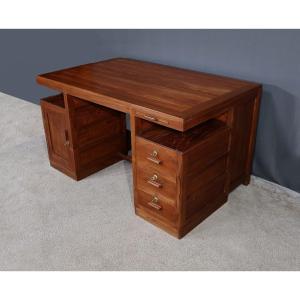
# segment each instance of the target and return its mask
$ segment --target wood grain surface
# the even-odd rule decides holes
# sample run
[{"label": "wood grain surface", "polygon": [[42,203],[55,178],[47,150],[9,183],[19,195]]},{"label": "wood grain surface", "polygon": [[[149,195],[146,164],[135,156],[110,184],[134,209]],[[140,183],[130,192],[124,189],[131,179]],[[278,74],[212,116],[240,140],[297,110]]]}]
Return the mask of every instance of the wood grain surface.
[{"label": "wood grain surface", "polygon": [[212,110],[220,109],[234,98],[234,96],[258,88],[258,84],[216,75],[192,71],[168,66],[122,58],[116,58],[110,60],[88,64],[44,74],[37,77],[37,82],[44,85],[87,100],[122,111],[127,112],[132,108],[143,113],[151,118],[161,119],[163,125],[183,131],[200,123],[203,116]]}]

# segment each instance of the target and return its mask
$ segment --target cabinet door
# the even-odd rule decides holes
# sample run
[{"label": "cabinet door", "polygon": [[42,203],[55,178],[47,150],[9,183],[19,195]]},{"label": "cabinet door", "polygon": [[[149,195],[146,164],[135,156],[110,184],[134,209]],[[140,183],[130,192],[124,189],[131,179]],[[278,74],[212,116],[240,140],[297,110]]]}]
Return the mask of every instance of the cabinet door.
[{"label": "cabinet door", "polygon": [[71,161],[69,135],[67,128],[66,120],[64,112],[57,111],[55,110],[43,109],[43,116],[46,136],[49,156],[51,163],[55,165],[56,167],[60,167],[64,168],[71,169]]}]

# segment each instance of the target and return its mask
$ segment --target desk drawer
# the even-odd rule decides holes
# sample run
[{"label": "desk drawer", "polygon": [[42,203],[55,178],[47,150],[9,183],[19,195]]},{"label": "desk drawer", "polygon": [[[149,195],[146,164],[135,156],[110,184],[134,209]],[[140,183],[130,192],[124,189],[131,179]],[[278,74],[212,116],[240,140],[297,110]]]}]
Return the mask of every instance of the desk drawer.
[{"label": "desk drawer", "polygon": [[145,112],[141,111],[137,111],[136,114],[136,116],[145,120],[149,121],[153,123],[159,124],[166,127],[171,128],[182,131],[183,127],[183,125],[182,120],[176,117],[165,114],[160,114],[156,112],[155,113],[146,111]]},{"label": "desk drawer", "polygon": [[145,169],[137,168],[137,188],[151,194],[156,194],[163,198],[167,202],[176,207],[177,188],[176,179],[172,181],[168,179],[159,173],[150,168],[146,170]]},{"label": "desk drawer", "polygon": [[136,163],[138,168],[145,170],[150,169],[156,172],[159,172],[161,176],[167,178],[172,181],[175,181],[178,165],[177,154],[175,150],[169,149],[158,144],[147,140],[137,136],[136,141]]},{"label": "desk drawer", "polygon": [[159,196],[155,194],[153,194],[147,193],[139,189],[137,189],[137,205],[141,207],[149,213],[155,217],[165,222],[169,223],[174,224],[177,222],[178,218],[178,213],[174,207],[172,206],[166,201]]}]

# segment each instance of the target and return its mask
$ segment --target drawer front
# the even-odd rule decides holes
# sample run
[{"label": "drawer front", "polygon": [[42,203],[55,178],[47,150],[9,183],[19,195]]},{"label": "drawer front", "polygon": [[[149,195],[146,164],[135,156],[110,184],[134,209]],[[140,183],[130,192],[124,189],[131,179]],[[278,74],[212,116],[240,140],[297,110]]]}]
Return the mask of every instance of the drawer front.
[{"label": "drawer front", "polygon": [[166,222],[174,224],[177,222],[178,218],[178,214],[175,208],[159,196],[154,194],[146,193],[146,192],[139,189],[137,189],[136,194],[137,195],[136,204],[141,207],[153,216],[154,216],[163,221]]},{"label": "drawer front", "polygon": [[163,176],[159,173],[150,168],[146,169],[137,168],[137,178],[136,185],[137,183],[137,188],[149,193],[158,195],[166,201],[170,203],[170,205],[176,206],[177,190],[176,181],[171,181]]},{"label": "drawer front", "polygon": [[155,123],[171,128],[181,131],[182,131],[183,127],[183,124],[182,119],[176,118],[176,117],[164,114],[153,113],[153,112],[150,113],[146,111],[145,112],[141,111],[137,111],[136,114],[136,116],[145,120]]},{"label": "drawer front", "polygon": [[171,181],[176,181],[177,168],[178,168],[177,154],[176,151],[166,148],[155,143],[139,137],[136,137],[136,161],[137,167],[141,169],[146,170],[150,168],[155,172],[159,172],[161,176],[163,176]]}]

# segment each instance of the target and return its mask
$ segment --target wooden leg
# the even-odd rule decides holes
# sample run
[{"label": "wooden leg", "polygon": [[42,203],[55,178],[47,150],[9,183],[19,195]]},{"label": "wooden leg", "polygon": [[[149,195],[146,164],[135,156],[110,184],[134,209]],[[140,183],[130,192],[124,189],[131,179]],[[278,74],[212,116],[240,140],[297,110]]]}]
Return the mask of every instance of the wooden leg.
[{"label": "wooden leg", "polygon": [[243,181],[243,185],[248,185],[250,182],[252,167],[253,158],[255,145],[256,133],[258,123],[259,111],[261,96],[262,92],[262,88],[259,88],[256,96],[254,100],[254,104],[252,114],[251,130],[250,134],[250,138],[249,142],[247,159],[246,164],[246,170],[245,177]]},{"label": "wooden leg", "polygon": [[136,184],[136,158],[135,154],[136,130],[136,121],[135,112],[136,111],[132,110],[130,112],[130,118],[131,136],[131,159],[132,165],[133,183],[133,195],[134,199],[135,213],[136,211],[136,204],[135,206],[136,200],[136,188],[135,190]]}]

